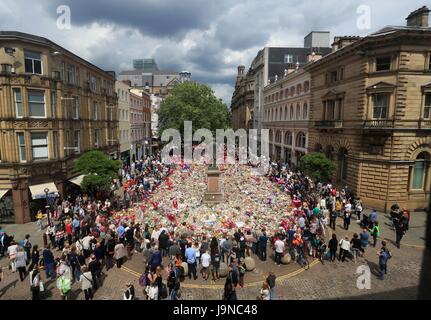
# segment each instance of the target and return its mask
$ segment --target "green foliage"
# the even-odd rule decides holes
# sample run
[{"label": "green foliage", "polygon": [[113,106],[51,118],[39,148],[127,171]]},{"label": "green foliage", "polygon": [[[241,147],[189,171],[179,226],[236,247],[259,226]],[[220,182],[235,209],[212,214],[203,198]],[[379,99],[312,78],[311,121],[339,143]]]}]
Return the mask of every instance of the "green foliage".
[{"label": "green foliage", "polygon": [[75,169],[85,175],[80,187],[85,191],[91,192],[102,191],[110,191],[111,180],[118,178],[118,172],[121,167],[121,162],[116,160],[112,160],[102,152],[96,150],[87,152],[80,156],[75,165]]},{"label": "green foliage", "polygon": [[335,172],[336,167],[333,161],[329,159],[322,153],[315,152],[313,153],[309,153],[301,157],[300,162],[299,168],[307,175],[314,180],[319,180],[325,182],[329,180]]},{"label": "green foliage", "polygon": [[178,130],[183,136],[184,130],[184,121],[192,121],[193,129],[193,134],[197,129],[205,128],[215,133],[216,129],[226,129],[230,128],[230,112],[226,105],[221,102],[214,94],[210,87],[206,85],[193,82],[187,82],[175,85],[170,94],[162,103],[158,112],[159,118],[159,123],[160,135],[164,130],[172,128]]}]

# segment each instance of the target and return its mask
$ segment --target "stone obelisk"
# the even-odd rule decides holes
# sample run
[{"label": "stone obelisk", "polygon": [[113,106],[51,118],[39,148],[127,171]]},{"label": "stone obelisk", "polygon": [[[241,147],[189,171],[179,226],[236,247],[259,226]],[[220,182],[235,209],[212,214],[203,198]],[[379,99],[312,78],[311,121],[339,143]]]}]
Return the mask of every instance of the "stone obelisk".
[{"label": "stone obelisk", "polygon": [[213,164],[208,167],[207,172],[208,182],[207,186],[207,190],[204,197],[204,203],[211,204],[215,204],[223,202],[224,198],[223,193],[221,189],[220,176],[222,173],[218,168],[216,164],[216,150],[214,150],[213,157]]}]

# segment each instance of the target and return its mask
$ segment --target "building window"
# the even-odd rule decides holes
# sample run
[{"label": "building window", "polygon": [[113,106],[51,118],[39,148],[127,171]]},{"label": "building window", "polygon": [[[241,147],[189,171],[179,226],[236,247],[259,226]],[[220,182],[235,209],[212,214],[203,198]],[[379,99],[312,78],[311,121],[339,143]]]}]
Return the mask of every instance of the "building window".
[{"label": "building window", "polygon": [[28,99],[29,113],[29,117],[36,118],[46,118],[45,105],[45,100],[44,91],[30,90],[28,90]]},{"label": "building window", "polygon": [[333,100],[329,100],[324,102],[324,120],[334,120],[335,118],[335,101]]},{"label": "building window", "polygon": [[341,148],[339,152],[340,168],[340,178],[343,180],[347,180],[347,176],[348,162],[347,157],[348,153],[347,149],[343,148]]},{"label": "building window", "polygon": [[293,136],[291,132],[286,132],[285,135],[285,143],[287,146],[291,146],[293,141]]},{"label": "building window", "polygon": [[424,119],[430,119],[431,117],[431,93],[426,93],[425,96],[425,100],[423,116]]},{"label": "building window", "polygon": [[80,150],[80,132],[81,131],[77,130],[75,131],[74,132],[74,146],[76,149],[76,153],[78,153],[78,155],[81,151]]},{"label": "building window", "polygon": [[425,185],[427,170],[428,165],[427,165],[430,158],[429,154],[425,152],[421,152],[417,157],[414,164],[412,178],[412,189],[417,190],[423,190]]},{"label": "building window", "polygon": [[303,119],[307,119],[308,117],[308,107],[306,102],[303,106]]},{"label": "building window", "polygon": [[79,119],[79,98],[78,96],[74,96],[72,100],[72,118],[76,120]]},{"label": "building window", "polygon": [[386,119],[388,115],[389,101],[389,94],[386,94],[380,93],[378,94],[374,94],[373,97],[373,119]]},{"label": "building window", "polygon": [[57,132],[53,132],[53,157],[54,159],[58,159],[58,134]]},{"label": "building window", "polygon": [[337,71],[334,71],[330,72],[330,80],[331,84],[332,82],[336,82],[337,81],[337,77],[338,75]]},{"label": "building window", "polygon": [[23,111],[22,100],[21,89],[17,88],[15,88],[13,89],[14,95],[15,104],[16,116],[18,118],[22,118],[23,116]]},{"label": "building window", "polygon": [[294,110],[293,105],[291,105],[290,110],[290,120],[294,120]]},{"label": "building window", "polygon": [[289,54],[285,54],[284,57],[284,63],[293,63],[293,55]]},{"label": "building window", "polygon": [[27,73],[38,74],[42,74],[42,63],[41,54],[39,53],[25,50],[24,52],[25,64],[25,72]]},{"label": "building window", "polygon": [[97,101],[94,101],[93,104],[93,120],[98,120],[98,105]]},{"label": "building window", "polygon": [[48,160],[49,158],[47,133],[45,132],[38,132],[36,133],[31,133],[31,142],[32,156],[33,160],[37,161],[38,160]]},{"label": "building window", "polygon": [[376,60],[376,71],[387,71],[391,69],[391,57],[389,56],[385,56],[387,57],[377,57]]},{"label": "building window", "polygon": [[90,87],[91,91],[96,92],[97,88],[97,81],[96,77],[92,76],[90,78]]},{"label": "building window", "polygon": [[17,133],[17,138],[18,142],[19,158],[20,162],[26,162],[26,153],[25,140],[24,133]]},{"label": "building window", "polygon": [[296,147],[301,148],[306,148],[306,137],[305,133],[301,132],[299,133],[298,134],[296,140]]},{"label": "building window", "polygon": [[99,130],[97,129],[95,130],[94,131],[94,144],[95,148],[99,148],[100,144],[98,143],[100,142],[99,139],[100,139]]},{"label": "building window", "polygon": [[75,66],[71,65],[68,65],[67,70],[67,80],[66,78],[67,83],[72,84],[76,84],[76,71]]},{"label": "building window", "polygon": [[53,91],[51,93],[51,98],[50,102],[51,106],[51,118],[55,118],[56,116],[56,93],[57,92]]},{"label": "building window", "polygon": [[297,120],[301,119],[301,109],[299,103],[296,108],[296,119],[299,119]]}]

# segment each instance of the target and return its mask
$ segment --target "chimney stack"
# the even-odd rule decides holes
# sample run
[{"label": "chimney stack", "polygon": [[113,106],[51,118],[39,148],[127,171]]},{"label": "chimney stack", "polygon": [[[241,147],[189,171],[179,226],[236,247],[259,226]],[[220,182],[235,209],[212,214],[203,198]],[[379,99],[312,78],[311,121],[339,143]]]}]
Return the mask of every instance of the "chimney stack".
[{"label": "chimney stack", "polygon": [[425,6],[422,7],[410,13],[408,17],[406,18],[407,22],[407,26],[424,27],[429,27],[429,21],[428,23],[429,14],[430,10]]}]

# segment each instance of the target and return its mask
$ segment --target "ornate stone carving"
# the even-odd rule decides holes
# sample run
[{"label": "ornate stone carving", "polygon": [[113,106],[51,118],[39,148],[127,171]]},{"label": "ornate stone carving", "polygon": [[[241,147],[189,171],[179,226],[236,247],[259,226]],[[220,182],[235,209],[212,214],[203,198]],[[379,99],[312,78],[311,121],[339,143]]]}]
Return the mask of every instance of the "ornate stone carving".
[{"label": "ornate stone carving", "polygon": [[29,122],[29,126],[32,128],[47,128],[49,127],[48,122],[49,121],[41,120],[33,120]]},{"label": "ornate stone carving", "polygon": [[13,127],[16,129],[24,129],[25,127],[25,122],[23,121],[16,121],[13,123]]}]

